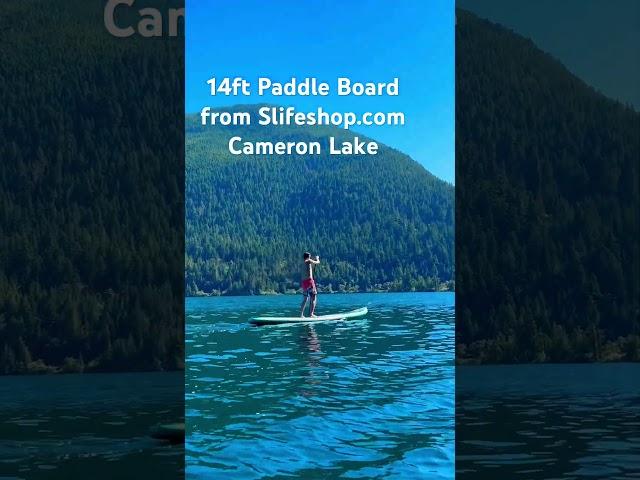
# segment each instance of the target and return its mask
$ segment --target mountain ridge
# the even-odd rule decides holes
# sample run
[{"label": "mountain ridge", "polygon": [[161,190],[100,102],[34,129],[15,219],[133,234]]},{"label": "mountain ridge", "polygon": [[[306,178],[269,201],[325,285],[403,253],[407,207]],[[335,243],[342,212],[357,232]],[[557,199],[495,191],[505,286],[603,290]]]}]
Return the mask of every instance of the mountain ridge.
[{"label": "mountain ridge", "polygon": [[[336,134],[341,138],[348,138],[356,136],[365,141],[374,141],[385,148],[405,157],[421,166],[429,175],[449,185],[453,188],[456,186],[453,183],[436,175],[427,168],[423,162],[415,159],[409,154],[399,149],[383,143],[376,140],[371,136],[352,130],[335,129],[337,127],[319,125],[321,126],[310,126],[305,128],[316,129],[320,132],[317,136],[319,138],[331,134]],[[286,108],[293,105],[284,104],[280,105],[266,102],[258,103],[232,104],[234,105],[211,107],[211,111],[215,112],[223,111],[231,113],[246,111],[250,113],[253,118],[259,108],[264,107],[282,107]],[[197,119],[201,112],[189,112],[185,113],[186,133],[201,132],[209,128],[233,129],[232,126],[224,127],[220,127],[208,125],[202,125]],[[290,130],[294,131],[302,127],[292,125],[279,125],[274,127],[286,132]],[[257,128],[264,128],[261,125]],[[252,127],[256,127],[255,123]]]},{"label": "mountain ridge", "polygon": [[[330,156],[237,156],[232,163],[223,140],[237,134],[249,140],[325,140],[329,134],[341,139],[348,138],[353,133],[332,127],[266,126],[219,127],[199,126],[197,117],[186,115],[187,135],[187,252],[186,285],[188,294],[291,292],[297,289],[298,256],[306,249],[319,251],[328,263],[319,273],[319,286],[326,291],[435,289],[453,285],[453,187],[426,170],[424,166],[404,154],[383,144],[377,156],[349,156],[328,162]],[[400,250],[429,256],[414,262],[403,262],[398,257],[388,232],[393,232],[406,242]],[[251,247],[252,255],[233,248],[228,252],[205,239],[207,230],[223,244],[233,238]],[[427,201],[426,190],[439,192],[432,209],[417,205],[416,197]],[[280,268],[264,258],[266,252],[276,256],[275,244],[282,255]],[[224,201],[213,189],[224,192],[241,205]],[[246,204],[252,196],[257,198],[264,209]],[[419,228],[413,234],[409,225],[415,220]],[[433,247],[434,251],[418,246],[420,242]],[[207,205],[216,205],[222,212],[215,212]],[[238,107],[247,110],[258,106],[243,105]],[[373,244],[367,246],[365,238],[372,238]],[[252,186],[268,185],[257,191]],[[236,267],[239,258],[245,267]],[[225,224],[221,226],[219,220],[226,217]],[[269,234],[272,240],[262,241]],[[351,252],[359,259],[350,258]]]},{"label": "mountain ridge", "polygon": [[638,209],[639,199],[638,153],[640,142],[640,115],[628,107],[597,92],[533,42],[501,26],[458,9],[456,32],[456,111],[457,305],[458,319],[456,330],[458,362],[500,363],[632,360],[640,358],[639,291]]}]

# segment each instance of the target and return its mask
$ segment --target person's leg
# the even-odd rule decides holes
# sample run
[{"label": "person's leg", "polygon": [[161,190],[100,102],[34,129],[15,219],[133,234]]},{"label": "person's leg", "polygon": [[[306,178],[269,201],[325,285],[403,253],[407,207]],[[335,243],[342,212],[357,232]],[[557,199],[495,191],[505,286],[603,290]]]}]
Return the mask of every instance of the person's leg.
[{"label": "person's leg", "polygon": [[304,312],[307,302],[307,295],[305,294],[303,294],[303,298],[302,302],[301,307],[300,317],[304,317]]},{"label": "person's leg", "polygon": [[316,316],[315,315],[315,312],[317,300],[317,292],[313,292],[311,295],[310,315],[312,317]]}]

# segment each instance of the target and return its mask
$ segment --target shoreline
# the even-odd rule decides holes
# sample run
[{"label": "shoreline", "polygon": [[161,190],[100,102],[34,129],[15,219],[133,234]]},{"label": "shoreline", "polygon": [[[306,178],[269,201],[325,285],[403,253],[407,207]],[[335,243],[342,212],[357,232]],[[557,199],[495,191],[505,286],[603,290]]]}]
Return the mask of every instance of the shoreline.
[{"label": "shoreline", "polygon": [[[249,292],[241,293],[205,293],[193,295],[185,295],[184,298],[197,298],[220,297],[243,297],[266,296],[296,296],[301,294],[301,291],[278,292],[272,291],[265,291],[263,292],[253,293]],[[338,294],[364,294],[379,293],[383,294],[406,293],[455,293],[455,289],[439,289],[435,290],[391,290],[339,291],[318,291],[318,294],[327,294],[331,295]]]}]

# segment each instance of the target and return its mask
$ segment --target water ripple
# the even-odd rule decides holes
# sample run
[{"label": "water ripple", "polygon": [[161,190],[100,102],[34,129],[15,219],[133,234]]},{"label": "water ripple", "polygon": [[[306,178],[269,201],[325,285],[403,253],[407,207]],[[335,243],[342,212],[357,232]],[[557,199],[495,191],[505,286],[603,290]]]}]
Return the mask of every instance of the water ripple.
[{"label": "water ripple", "polygon": [[460,367],[457,373],[457,472],[459,478],[524,478],[539,480],[550,478],[579,480],[598,478],[637,479],[640,471],[640,395],[640,364],[585,364],[581,365],[535,365]]},{"label": "water ripple", "polygon": [[286,476],[290,478],[453,478],[454,404],[453,338],[454,334],[454,297],[450,294],[360,294],[322,296],[320,306],[327,311],[347,310],[365,304],[370,311],[366,318],[352,321],[259,328],[247,327],[247,319],[256,314],[291,314],[298,304],[294,296],[190,299],[187,303],[187,363],[186,367],[187,417],[187,471],[189,478],[231,478],[252,479]]}]

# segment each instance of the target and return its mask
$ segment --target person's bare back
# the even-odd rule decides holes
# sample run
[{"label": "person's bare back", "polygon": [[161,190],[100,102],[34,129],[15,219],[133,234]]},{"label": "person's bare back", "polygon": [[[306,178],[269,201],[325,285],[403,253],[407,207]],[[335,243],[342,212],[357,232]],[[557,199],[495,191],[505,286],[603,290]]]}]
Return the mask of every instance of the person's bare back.
[{"label": "person's bare back", "polygon": [[306,260],[305,259],[302,268],[302,274],[301,278],[304,280],[309,279],[313,279],[313,264],[310,258]]}]

